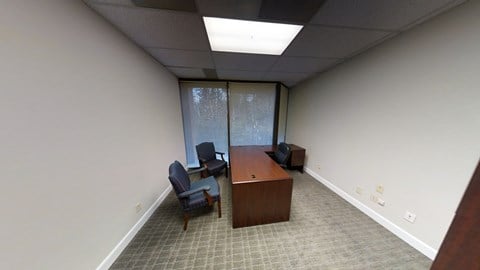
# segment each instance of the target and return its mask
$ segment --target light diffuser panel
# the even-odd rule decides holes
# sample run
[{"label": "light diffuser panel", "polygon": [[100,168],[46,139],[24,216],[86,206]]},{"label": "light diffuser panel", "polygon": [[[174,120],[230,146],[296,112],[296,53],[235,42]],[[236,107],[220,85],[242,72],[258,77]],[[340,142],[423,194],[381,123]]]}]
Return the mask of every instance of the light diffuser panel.
[{"label": "light diffuser panel", "polygon": [[299,32],[303,26],[299,25],[272,23],[231,19],[208,17],[203,17],[209,41],[213,51],[246,53],[276,55],[281,55],[287,47]]}]

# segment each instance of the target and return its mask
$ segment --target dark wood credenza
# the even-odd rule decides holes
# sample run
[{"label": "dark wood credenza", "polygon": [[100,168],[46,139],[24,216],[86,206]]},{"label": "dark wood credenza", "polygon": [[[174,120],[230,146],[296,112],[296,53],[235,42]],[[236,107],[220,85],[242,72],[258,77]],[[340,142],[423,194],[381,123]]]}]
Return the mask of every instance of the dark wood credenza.
[{"label": "dark wood credenza", "polygon": [[294,144],[288,144],[291,148],[291,155],[289,160],[287,163],[288,168],[292,169],[296,169],[303,173],[304,162],[305,156],[305,149],[301,147]]}]

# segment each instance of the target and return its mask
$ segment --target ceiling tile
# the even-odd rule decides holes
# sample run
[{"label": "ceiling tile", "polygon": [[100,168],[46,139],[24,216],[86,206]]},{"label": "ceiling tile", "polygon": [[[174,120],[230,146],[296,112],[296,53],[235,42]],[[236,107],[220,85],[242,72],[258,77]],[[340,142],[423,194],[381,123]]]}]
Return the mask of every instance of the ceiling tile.
[{"label": "ceiling tile", "polygon": [[201,15],[207,16],[227,18],[248,19],[257,19],[262,1],[263,0],[238,1],[240,0],[196,0],[197,7]]},{"label": "ceiling tile", "polygon": [[204,73],[206,78],[211,79],[216,79],[218,78],[217,73],[215,69],[205,69],[204,67],[203,72]]},{"label": "ceiling tile", "polygon": [[324,4],[325,0],[301,0],[289,1],[267,0],[263,0],[259,15],[260,18],[265,19],[271,20],[291,22],[298,23],[306,23],[310,21],[312,17],[323,4]]},{"label": "ceiling tile", "polygon": [[283,55],[288,56],[300,56],[319,57],[340,58],[344,58],[357,51],[358,51],[372,43],[383,38],[389,34],[389,32],[364,30],[356,29],[338,28],[318,26],[310,26],[305,27],[294,40],[286,50]]},{"label": "ceiling tile", "polygon": [[247,71],[231,70],[227,70],[217,69],[217,75],[219,79],[230,80],[243,80],[260,81],[264,73],[264,72]]},{"label": "ceiling tile", "polygon": [[214,68],[212,57],[210,52],[198,51],[177,50],[171,49],[164,49],[150,48],[146,50],[148,50],[151,54],[153,56],[165,66],[185,67],[204,68]]},{"label": "ceiling tile", "polygon": [[300,57],[293,57],[281,56],[272,68],[271,71],[286,72],[317,72],[322,70],[340,61],[340,59],[330,58],[322,58]]},{"label": "ceiling tile", "polygon": [[296,81],[298,82],[307,78],[313,74],[314,73],[308,73],[302,72],[304,73],[292,72],[268,72],[264,75],[263,79],[265,80],[272,81]]},{"label": "ceiling tile", "polygon": [[263,80],[270,81],[277,81],[281,82],[287,86],[292,87],[297,84],[306,79],[314,74],[315,73],[300,73],[278,72],[268,72],[263,78]]},{"label": "ceiling tile", "polygon": [[222,53],[214,52],[213,56],[216,68],[219,69],[242,70],[259,71],[268,71],[279,56],[263,55],[248,54],[236,53]]},{"label": "ceiling tile", "polygon": [[190,12],[196,12],[195,0],[164,0],[160,1],[156,0],[132,0],[137,6],[151,8],[174,10]]},{"label": "ceiling tile", "polygon": [[206,77],[202,69],[196,68],[191,68],[171,67],[166,67],[172,72],[179,78],[187,78],[198,79],[202,79],[206,78]]},{"label": "ceiling tile", "polygon": [[431,12],[441,8],[453,0],[359,0],[335,0],[333,1],[327,1],[314,17],[312,18],[311,23],[316,24],[332,25],[365,28],[398,30],[423,16],[430,15]]},{"label": "ceiling tile", "polygon": [[283,84],[289,88],[291,88],[295,86],[296,85],[302,81],[281,81]]},{"label": "ceiling tile", "polygon": [[99,3],[116,5],[133,6],[131,7],[135,6],[131,0],[85,0],[86,3],[90,4]]},{"label": "ceiling tile", "polygon": [[203,50],[207,51],[210,49],[202,19],[197,14],[145,8],[136,8],[114,5],[93,4],[93,8],[138,44],[144,47],[153,47],[183,49],[198,50]]}]

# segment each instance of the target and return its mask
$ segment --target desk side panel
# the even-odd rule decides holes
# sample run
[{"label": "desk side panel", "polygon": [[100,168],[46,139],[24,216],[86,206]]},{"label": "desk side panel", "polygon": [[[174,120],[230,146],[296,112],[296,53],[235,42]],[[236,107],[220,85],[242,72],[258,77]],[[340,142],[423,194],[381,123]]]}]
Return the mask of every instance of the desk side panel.
[{"label": "desk side panel", "polygon": [[293,184],[292,177],[285,179],[280,179],[276,181],[245,183],[232,184],[232,218],[233,228],[243,227],[284,221],[288,221],[290,216],[291,201]]}]

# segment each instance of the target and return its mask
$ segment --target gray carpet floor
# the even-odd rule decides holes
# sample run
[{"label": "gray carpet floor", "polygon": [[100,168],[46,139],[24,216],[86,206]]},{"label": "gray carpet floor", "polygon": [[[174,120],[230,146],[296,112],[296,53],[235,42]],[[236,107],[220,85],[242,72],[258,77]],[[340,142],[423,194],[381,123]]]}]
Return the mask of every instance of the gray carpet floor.
[{"label": "gray carpet floor", "polygon": [[183,231],[183,213],[173,190],[115,262],[110,269],[429,269],[432,261],[401,240],[307,174],[302,174],[295,171],[289,171],[294,180],[290,221],[264,225],[233,229],[231,218],[231,185],[223,175],[216,177],[221,187],[222,201],[222,218],[218,218],[217,206],[196,211],[190,219],[187,231]]}]

